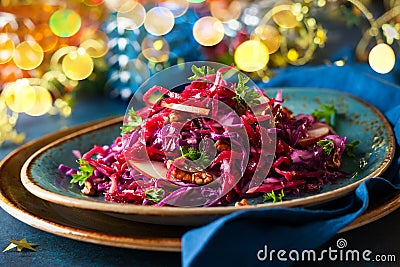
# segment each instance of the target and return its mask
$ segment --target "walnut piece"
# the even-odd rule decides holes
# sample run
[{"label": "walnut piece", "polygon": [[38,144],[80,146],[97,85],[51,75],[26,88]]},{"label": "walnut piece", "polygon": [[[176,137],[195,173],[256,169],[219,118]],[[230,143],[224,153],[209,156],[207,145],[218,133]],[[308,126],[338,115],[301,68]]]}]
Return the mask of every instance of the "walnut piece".
[{"label": "walnut piece", "polygon": [[247,199],[244,199],[240,200],[241,201],[235,203],[235,207],[244,206],[249,206],[251,205],[248,201]]},{"label": "walnut piece", "polygon": [[231,150],[231,148],[229,140],[221,139],[219,139],[219,141],[218,139],[214,145],[216,148],[218,153],[219,153],[226,150]]},{"label": "walnut piece", "polygon": [[193,172],[193,173],[183,170],[176,168],[171,173],[171,178],[175,180],[179,180],[185,182],[191,183],[199,185],[203,185],[209,183],[213,181],[213,177],[212,175],[208,173],[203,171]]},{"label": "walnut piece", "polygon": [[213,176],[209,173],[203,171],[199,171],[192,174],[192,183],[194,183],[198,185],[203,185],[209,183],[213,181]]},{"label": "walnut piece", "polygon": [[96,188],[95,187],[92,183],[91,181],[87,180],[85,180],[84,184],[84,188],[81,190],[82,194],[90,196],[95,196],[97,192]]}]

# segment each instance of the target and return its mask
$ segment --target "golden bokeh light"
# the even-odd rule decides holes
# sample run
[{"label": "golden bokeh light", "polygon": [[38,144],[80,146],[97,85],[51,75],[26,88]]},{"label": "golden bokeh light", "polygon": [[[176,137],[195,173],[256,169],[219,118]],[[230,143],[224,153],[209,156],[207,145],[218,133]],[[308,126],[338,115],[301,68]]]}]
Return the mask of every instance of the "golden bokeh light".
[{"label": "golden bokeh light", "polygon": [[45,88],[44,87],[35,85],[36,86],[31,86],[35,92],[35,100],[33,106],[30,108],[25,110],[25,113],[31,116],[40,116],[46,114],[52,107],[52,97],[49,91]]},{"label": "golden bokeh light", "polygon": [[133,30],[138,28],[143,25],[144,22],[146,18],[146,11],[144,7],[139,3],[135,3],[133,7],[129,9],[127,8],[123,8],[118,12],[117,16],[117,20],[118,26],[124,29],[129,30]]},{"label": "golden bokeh light", "polygon": [[3,93],[4,99],[5,97],[5,102],[9,109],[15,112],[24,112],[32,108],[34,104],[36,99],[36,95],[35,90],[29,83],[28,79],[20,79],[15,82],[10,84],[4,89]]},{"label": "golden bokeh light", "polygon": [[281,42],[281,36],[278,30],[274,27],[270,25],[262,25],[257,27],[251,37],[251,38],[255,40],[259,40],[264,43],[267,47],[270,54],[274,53],[279,49]]},{"label": "golden bokeh light", "polygon": [[299,54],[297,50],[293,48],[289,49],[289,50],[287,54],[287,57],[289,61],[293,61],[293,62],[297,60],[298,60],[299,56]]},{"label": "golden bokeh light", "polygon": [[148,11],[144,22],[144,26],[147,32],[153,35],[158,36],[164,35],[171,31],[173,27],[175,22],[174,15],[168,8],[162,7],[154,7]]},{"label": "golden bokeh light", "polygon": [[126,12],[133,8],[137,2],[136,0],[105,0],[104,2],[105,6],[109,8],[112,11],[122,12]]},{"label": "golden bokeh light", "polygon": [[62,69],[64,73],[69,79],[74,80],[82,80],[90,76],[93,71],[94,65],[92,58],[87,54],[85,49],[79,48],[75,51],[71,51],[63,58],[62,63]]},{"label": "golden bokeh light", "polygon": [[141,45],[142,49],[142,53],[145,58],[152,62],[164,62],[168,60],[169,56],[170,49],[168,44],[166,40],[162,37],[158,37],[146,36],[143,40]]},{"label": "golden bokeh light", "polygon": [[205,16],[196,21],[193,27],[193,35],[196,41],[200,44],[204,46],[212,46],[217,44],[221,42],[224,36],[224,27],[221,21],[214,17],[210,16]]},{"label": "golden bokeh light", "polygon": [[158,6],[167,8],[168,9],[172,12],[175,18],[182,16],[184,14],[185,14],[189,7],[189,2],[186,0],[165,0],[163,1],[159,1]]},{"label": "golden bokeh light", "polygon": [[239,18],[242,10],[241,2],[234,0],[232,1],[211,1],[210,4],[210,11],[212,16],[222,21],[222,22],[226,22],[230,20],[235,20]]},{"label": "golden bokeh light", "polygon": [[269,59],[269,52],[267,46],[262,42],[258,40],[249,40],[240,44],[237,48],[234,54],[234,60],[238,68],[244,71],[248,72],[252,72],[260,70],[266,67],[268,63]]},{"label": "golden bokeh light", "polygon": [[35,27],[35,31],[31,33],[32,36],[35,40],[42,48],[44,52],[47,52],[52,51],[56,48],[58,41],[58,37],[53,33],[48,24],[44,23],[40,24]]},{"label": "golden bokeh light", "polygon": [[273,7],[272,12],[272,17],[275,23],[281,27],[284,28],[292,28],[296,27],[299,23],[298,18],[297,20],[296,16],[291,9],[291,5],[289,5],[290,2],[286,3],[281,1],[282,2],[279,2]]},{"label": "golden bokeh light", "polygon": [[0,34],[0,64],[4,64],[8,62],[12,59],[14,53],[15,47],[15,46],[14,42],[10,39],[8,35],[3,33],[4,34]]},{"label": "golden bokeh light", "polygon": [[85,49],[87,54],[91,57],[94,58],[98,58],[103,56],[107,53],[108,49],[108,47],[107,42],[102,39],[91,39],[83,41],[80,45],[80,47]]},{"label": "golden bokeh light", "polygon": [[34,69],[39,66],[42,62],[44,57],[44,53],[42,47],[37,43],[33,41],[25,41],[21,43],[15,48],[13,58],[15,65],[24,70],[30,70]]},{"label": "golden bokeh light", "polygon": [[369,64],[373,70],[377,72],[378,73],[384,74],[388,73],[394,68],[395,64],[396,57],[394,52],[392,48],[388,45],[384,43],[381,43],[372,48],[372,49],[369,54]]}]

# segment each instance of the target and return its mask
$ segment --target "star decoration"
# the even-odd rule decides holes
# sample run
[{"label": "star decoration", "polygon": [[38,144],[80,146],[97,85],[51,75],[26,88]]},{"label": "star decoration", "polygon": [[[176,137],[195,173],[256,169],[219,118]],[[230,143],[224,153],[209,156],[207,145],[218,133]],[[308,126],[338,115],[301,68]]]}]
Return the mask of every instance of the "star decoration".
[{"label": "star decoration", "polygon": [[17,251],[20,252],[24,249],[28,249],[32,251],[36,251],[34,247],[37,246],[39,246],[39,244],[31,243],[27,242],[26,238],[24,238],[19,241],[10,239],[7,240],[11,242],[3,251],[4,252],[8,251],[16,247],[17,247]]}]

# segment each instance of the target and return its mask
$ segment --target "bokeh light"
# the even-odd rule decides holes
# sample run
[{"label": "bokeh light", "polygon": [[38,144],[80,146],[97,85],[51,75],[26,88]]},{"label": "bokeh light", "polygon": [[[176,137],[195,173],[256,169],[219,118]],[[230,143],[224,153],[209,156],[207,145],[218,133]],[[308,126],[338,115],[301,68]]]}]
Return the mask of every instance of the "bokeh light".
[{"label": "bokeh light", "polygon": [[291,48],[287,53],[287,58],[288,60],[293,62],[297,60],[298,60],[299,56],[299,54],[297,50],[293,48]]},{"label": "bokeh light", "polygon": [[205,1],[206,0],[188,0],[188,2],[193,3],[201,3]]},{"label": "bokeh light", "polygon": [[129,30],[133,30],[139,28],[144,23],[146,16],[146,11],[144,7],[139,3],[134,2],[132,7],[127,9],[127,5],[123,6],[119,11],[117,15],[117,20],[118,26],[124,29]]},{"label": "bokeh light", "polygon": [[83,41],[80,45],[80,47],[85,49],[87,54],[91,57],[94,58],[98,58],[103,56],[107,53],[108,49],[107,42],[102,39],[90,39]]},{"label": "bokeh light", "polygon": [[103,0],[82,0],[84,3],[85,4],[88,6],[97,6],[103,3],[105,1]]},{"label": "bokeh light", "polygon": [[59,9],[51,15],[49,22],[50,27],[54,34],[60,37],[68,37],[72,36],[78,32],[81,26],[82,21],[80,15],[76,12],[70,9]]},{"label": "bokeh light", "polygon": [[279,49],[281,42],[281,36],[278,30],[274,27],[270,25],[262,25],[257,27],[254,31],[254,33],[251,37],[252,39],[259,40],[264,43],[267,47],[270,54],[274,53]]},{"label": "bokeh light", "polygon": [[44,87],[35,85],[30,87],[35,91],[35,101],[33,101],[33,106],[28,109],[25,110],[25,113],[31,116],[40,116],[46,114],[52,107],[52,97],[49,91],[45,88]]},{"label": "bokeh light", "polygon": [[196,41],[200,44],[204,46],[212,46],[217,44],[221,42],[224,36],[224,27],[221,21],[214,17],[210,16],[205,16],[196,21],[193,27],[193,35]]},{"label": "bokeh light", "polygon": [[4,89],[3,93],[4,99],[5,97],[5,102],[9,109],[15,112],[24,112],[29,109],[33,107],[36,97],[35,89],[30,85],[28,79],[20,79],[13,83],[11,83]]},{"label": "bokeh light", "polygon": [[381,43],[372,48],[372,49],[369,54],[369,64],[373,70],[377,72],[378,73],[385,74],[390,72],[394,67],[396,58],[393,49],[388,45],[384,43]]},{"label": "bokeh light", "polygon": [[142,53],[145,58],[152,62],[164,62],[168,60],[169,56],[170,49],[168,44],[167,42],[164,38],[159,36],[157,37],[150,36],[146,36],[143,40],[141,45],[142,49]]},{"label": "bokeh light", "polygon": [[85,49],[79,47],[76,51],[72,51],[67,54],[63,59],[62,64],[62,69],[64,73],[69,79],[74,80],[82,80],[90,76],[93,71],[94,65],[92,58],[87,54]]},{"label": "bokeh light", "polygon": [[230,20],[235,20],[239,18],[242,9],[241,4],[239,1],[234,0],[232,1],[211,1],[210,4],[210,11],[212,16],[217,18],[223,22],[226,22]]},{"label": "bokeh light", "polygon": [[125,12],[129,11],[129,7],[133,7],[132,3],[137,3],[137,1],[133,0],[105,0],[104,3],[110,10],[115,11],[120,11]]},{"label": "bokeh light", "polygon": [[34,69],[39,66],[42,62],[44,57],[44,53],[42,47],[37,43],[33,41],[25,41],[21,43],[15,48],[13,58],[15,65],[24,70],[30,70]]},{"label": "bokeh light", "polygon": [[168,9],[172,12],[175,18],[178,17],[182,16],[188,10],[189,6],[189,2],[186,0],[163,0],[165,1],[160,1],[158,4],[158,6],[167,8]]},{"label": "bokeh light", "polygon": [[4,34],[0,34],[0,64],[4,64],[11,60],[12,59],[15,48],[15,46],[14,42],[10,39],[8,35],[3,33]]},{"label": "bokeh light", "polygon": [[32,36],[35,40],[42,48],[44,52],[48,52],[54,50],[58,42],[58,36],[54,35],[48,24],[44,23],[40,24],[35,27],[35,31],[31,33]]},{"label": "bokeh light", "polygon": [[291,6],[286,4],[279,2],[273,7],[272,12],[272,17],[275,23],[281,27],[284,28],[293,28],[297,26],[299,22],[296,17],[295,15],[289,7]]},{"label": "bokeh light", "polygon": [[173,13],[167,8],[163,7],[154,7],[147,12],[147,15],[144,22],[144,26],[148,33],[149,33],[156,36],[164,35],[171,31],[173,27],[175,22]]},{"label": "bokeh light", "polygon": [[269,54],[268,49],[264,43],[258,40],[249,40],[240,44],[237,48],[234,54],[234,60],[238,68],[244,71],[248,72],[252,72],[260,70],[265,68],[269,60]]}]

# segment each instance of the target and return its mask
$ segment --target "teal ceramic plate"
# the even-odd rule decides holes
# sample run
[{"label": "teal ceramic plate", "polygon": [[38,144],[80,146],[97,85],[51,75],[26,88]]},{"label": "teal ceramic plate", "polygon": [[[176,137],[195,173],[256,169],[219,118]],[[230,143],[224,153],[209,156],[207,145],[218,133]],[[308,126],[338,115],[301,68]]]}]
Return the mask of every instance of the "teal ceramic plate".
[{"label": "teal ceramic plate", "polygon": [[[355,189],[365,178],[378,176],[386,170],[394,155],[394,138],[392,130],[386,119],[376,108],[362,100],[339,91],[313,88],[283,88],[284,105],[296,113],[311,113],[314,109],[319,108],[321,103],[328,104],[334,104],[339,113],[338,117],[335,123],[335,128],[339,135],[346,136],[350,140],[360,140],[360,144],[356,150],[356,158],[344,158],[343,169],[353,174],[351,178],[341,180],[337,183],[323,186],[321,192],[313,195],[308,194],[278,203],[269,203],[238,207],[192,207],[188,208],[178,207],[159,207],[112,203],[104,201],[102,197],[88,197],[81,194],[79,187],[70,184],[68,178],[57,171],[58,165],[62,163],[67,165],[74,166],[75,159],[70,151],[74,150],[87,151],[96,144],[103,145],[110,144],[119,133],[122,120],[105,122],[84,129],[63,137],[40,149],[27,160],[21,170],[21,180],[27,190],[42,199],[65,206],[106,212],[115,216],[138,221],[162,224],[178,224],[193,225],[207,223],[221,216],[242,209],[248,209],[285,206],[290,207],[316,205],[341,197]],[[273,96],[277,90],[268,89],[267,95]]]},{"label": "teal ceramic plate", "polygon": [[[85,209],[73,208],[47,201],[28,192],[21,183],[20,174],[23,163],[34,153],[51,142],[77,130],[87,127],[92,124],[84,124],[56,132],[26,144],[11,153],[0,162],[0,207],[13,217],[33,227],[59,236],[90,243],[136,249],[167,251],[181,251],[181,236],[192,228],[190,227],[150,224],[123,220],[97,211]],[[391,195],[384,199],[380,199],[375,203],[370,204],[368,209],[345,228],[341,232],[350,230],[372,222],[394,211],[400,207],[400,195]],[[107,120],[107,124],[114,124],[115,120]]]}]

